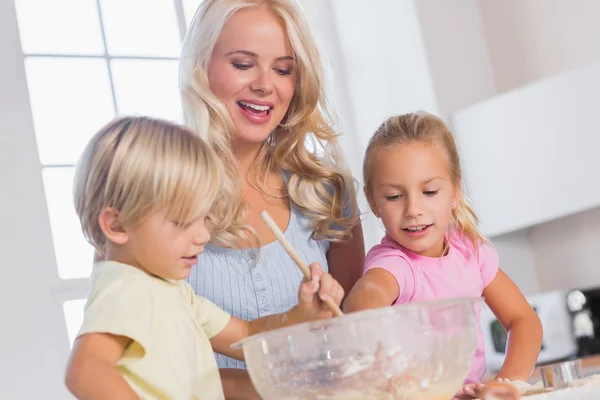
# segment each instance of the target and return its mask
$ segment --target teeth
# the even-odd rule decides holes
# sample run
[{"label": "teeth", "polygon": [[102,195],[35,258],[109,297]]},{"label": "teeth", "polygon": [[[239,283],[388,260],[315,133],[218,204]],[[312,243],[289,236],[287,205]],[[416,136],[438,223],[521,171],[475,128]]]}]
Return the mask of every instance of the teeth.
[{"label": "teeth", "polygon": [[268,106],[263,106],[245,102],[244,101],[240,101],[239,103],[247,107],[252,108],[259,111],[267,111],[272,107]]},{"label": "teeth", "polygon": [[428,227],[426,226],[428,225],[422,225],[424,226],[420,226],[407,228],[408,231],[415,232],[421,231]]}]

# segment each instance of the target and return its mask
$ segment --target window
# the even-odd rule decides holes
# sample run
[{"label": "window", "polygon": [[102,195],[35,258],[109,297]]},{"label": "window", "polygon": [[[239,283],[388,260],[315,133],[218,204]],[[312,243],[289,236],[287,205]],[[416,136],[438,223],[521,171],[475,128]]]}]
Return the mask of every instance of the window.
[{"label": "window", "polygon": [[68,339],[72,342],[82,322],[84,301],[92,265],[93,249],[83,238],[72,202],[73,167],[90,137],[116,114],[144,114],[180,122],[182,114],[177,85],[177,61],[183,36],[201,0],[15,0],[35,132],[53,239],[59,288]]}]

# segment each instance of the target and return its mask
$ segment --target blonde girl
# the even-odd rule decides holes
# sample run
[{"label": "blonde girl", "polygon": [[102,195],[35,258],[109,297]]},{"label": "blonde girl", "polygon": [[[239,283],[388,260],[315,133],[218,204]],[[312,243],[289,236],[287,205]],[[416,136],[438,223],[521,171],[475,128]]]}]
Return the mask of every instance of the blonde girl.
[{"label": "blonde girl", "polygon": [[[364,160],[364,190],[373,213],[382,220],[387,232],[381,243],[370,250],[366,258],[364,274],[346,299],[345,308],[348,312],[406,303],[456,297],[482,297],[509,333],[506,360],[497,377],[512,380],[526,380],[534,367],[541,347],[542,330],[540,321],[517,287],[499,267],[498,253],[477,229],[477,216],[467,202],[461,186],[462,174],[458,152],[451,132],[439,118],[425,113],[392,116],[378,128],[369,143]],[[477,353],[466,383],[481,382],[485,372],[485,358],[482,332],[479,328]],[[474,386],[467,386],[460,396],[470,396]]]}]

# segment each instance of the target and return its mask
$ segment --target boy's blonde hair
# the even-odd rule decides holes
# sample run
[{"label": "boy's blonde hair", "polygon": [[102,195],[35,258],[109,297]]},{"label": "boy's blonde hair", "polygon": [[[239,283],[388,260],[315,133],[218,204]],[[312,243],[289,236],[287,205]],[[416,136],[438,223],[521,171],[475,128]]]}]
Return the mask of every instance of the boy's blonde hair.
[{"label": "boy's blonde hair", "polygon": [[370,140],[366,152],[363,165],[363,177],[366,190],[370,193],[373,175],[376,171],[374,161],[379,154],[392,146],[416,142],[424,142],[441,145],[448,157],[451,181],[461,189],[455,207],[452,211],[452,227],[466,236],[471,242],[476,253],[480,243],[488,241],[480,232],[477,226],[479,219],[469,204],[461,185],[462,173],[458,151],[452,134],[449,129],[441,119],[433,115],[420,112],[391,117],[380,125]]},{"label": "boy's blonde hair", "polygon": [[76,167],[74,183],[74,203],[85,237],[100,253],[104,252],[107,242],[98,222],[101,212],[109,206],[118,212],[119,223],[134,225],[150,213],[167,209],[167,216],[183,224],[208,212],[220,191],[220,186],[224,175],[221,165],[209,145],[187,128],[166,121],[145,117],[121,117],[110,122],[94,135],[86,147]]},{"label": "boy's blonde hair", "polygon": [[[264,179],[267,172],[286,170],[291,174],[287,187],[289,199],[309,217],[314,238],[339,241],[350,237],[351,230],[359,221],[354,182],[346,165],[329,115],[324,91],[322,63],[317,46],[310,32],[309,26],[297,0],[204,0],[196,13],[186,36],[180,59],[179,75],[185,123],[210,143],[224,163],[226,172],[223,191],[235,204],[233,214],[216,206],[214,212],[220,217],[214,235],[216,242],[232,245],[246,238],[247,229],[245,225],[248,207],[242,197],[240,175],[237,161],[232,151],[231,143],[235,128],[226,106],[210,89],[207,72],[214,47],[227,21],[238,11],[243,9],[265,7],[284,22],[296,59],[297,80],[294,94],[287,113],[281,123],[265,142],[249,173],[250,183],[266,194]],[[310,151],[305,143],[313,137],[315,146]]]}]

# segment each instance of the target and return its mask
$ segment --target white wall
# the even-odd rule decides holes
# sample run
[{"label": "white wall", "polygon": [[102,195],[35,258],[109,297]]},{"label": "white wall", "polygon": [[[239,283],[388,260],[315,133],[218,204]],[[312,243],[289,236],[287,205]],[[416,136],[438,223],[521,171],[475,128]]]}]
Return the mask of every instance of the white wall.
[{"label": "white wall", "polygon": [[0,51],[2,61],[0,65],[0,120],[2,124],[0,135],[0,253],[2,257],[2,275],[0,279],[0,315],[2,319],[2,328],[0,332],[0,399],[56,399],[67,398],[63,386],[64,345],[66,334],[59,307],[52,292],[52,285],[57,279],[52,243],[31,117],[16,23],[12,1],[0,1]]},{"label": "white wall", "polygon": [[[545,77],[600,60],[600,26],[597,21],[600,14],[600,2],[593,0],[501,0],[480,0],[481,11],[498,91],[504,92]],[[566,289],[571,287],[600,285],[600,274],[597,265],[597,255],[600,248],[600,210],[596,209],[536,226],[531,228],[528,235],[534,260],[539,290]],[[500,240],[509,240],[518,236],[508,235]],[[599,184],[596,180],[589,185]],[[503,245],[495,239],[497,245]],[[524,241],[523,234],[518,234]]]},{"label": "white wall", "polygon": [[[489,52],[484,23],[481,13],[479,0],[419,0],[417,3],[420,23],[423,34],[435,91],[437,98],[440,116],[449,122],[449,116],[459,110],[494,96],[497,92],[495,72],[492,59]],[[525,294],[534,293],[538,290],[538,284],[536,279],[534,261],[530,248],[528,235],[524,232],[514,235],[494,237],[493,241],[499,253],[502,269],[511,277]],[[467,193],[470,188],[466,185]]]},{"label": "white wall", "polygon": [[[437,100],[415,0],[378,0],[375,8],[372,3],[361,1],[335,0],[303,0],[302,4],[314,30],[333,82],[332,100],[341,121],[342,143],[350,167],[362,190],[362,161],[368,141],[377,127],[389,116],[421,109],[438,112]],[[370,211],[362,193],[360,193],[360,208],[364,212],[363,227],[367,249],[380,242],[385,231]]]},{"label": "white wall", "polygon": [[503,92],[545,77],[598,60],[600,56],[600,28],[598,21],[600,14],[600,2],[594,0],[479,0],[481,8],[489,51],[492,60],[498,92]]},{"label": "white wall", "polygon": [[[333,100],[342,123],[342,143],[354,175],[361,181],[361,162],[367,142],[376,126],[389,116],[421,109],[438,114],[446,119],[455,111],[493,96],[496,92],[494,71],[488,49],[478,0],[402,0],[379,0],[376,8],[366,2],[339,0],[328,1],[302,0],[331,72],[335,96]],[[504,269],[526,293],[535,292],[537,288],[532,257],[522,257],[523,253],[527,254],[528,238],[523,234],[518,241],[502,237],[496,239]],[[369,248],[380,240],[383,230],[369,211],[363,198],[361,210],[367,211],[363,225],[366,247]]]}]

